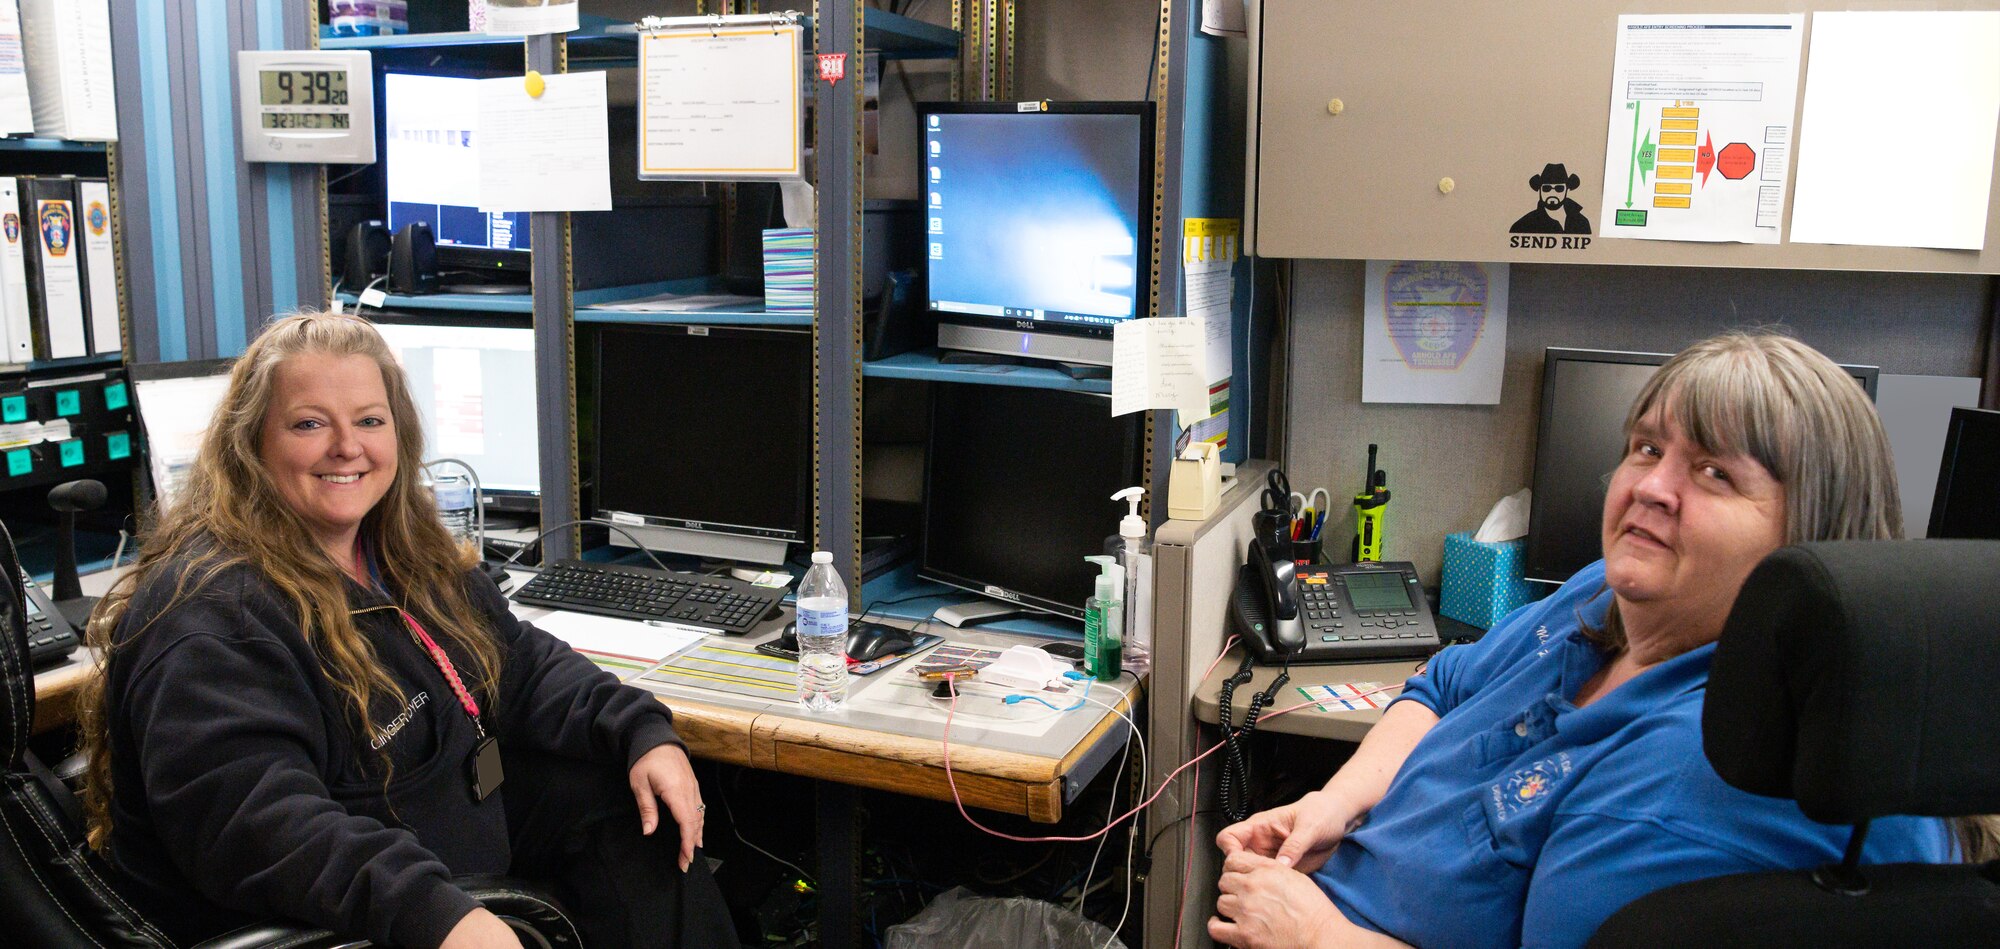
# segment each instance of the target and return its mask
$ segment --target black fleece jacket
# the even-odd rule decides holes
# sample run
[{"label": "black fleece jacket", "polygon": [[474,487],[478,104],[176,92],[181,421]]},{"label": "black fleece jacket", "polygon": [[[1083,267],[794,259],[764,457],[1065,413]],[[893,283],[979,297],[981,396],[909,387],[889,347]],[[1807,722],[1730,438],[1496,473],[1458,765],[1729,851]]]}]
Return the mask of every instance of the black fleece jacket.
[{"label": "black fleece jacket", "polygon": [[[296,608],[253,567],[226,568],[168,609],[181,570],[164,569],[133,598],[108,665],[113,789],[110,858],[141,890],[136,896],[175,933],[204,935],[259,918],[283,917],[399,946],[434,947],[478,903],[450,882],[454,874],[507,872],[511,857],[501,789],[481,802],[473,801],[464,764],[477,739],[470,718],[388,599],[350,583],[352,617],[406,697],[380,696],[364,734],[299,629]],[[552,636],[511,616],[500,590],[476,571],[465,582],[501,647],[502,668],[497,690],[479,686],[475,662],[437,634],[437,624],[419,615],[478,699],[486,730],[505,747],[535,749],[625,768],[659,744],[678,743],[667,708],[647,693],[621,684]],[[385,794],[382,751],[391,767]]]}]

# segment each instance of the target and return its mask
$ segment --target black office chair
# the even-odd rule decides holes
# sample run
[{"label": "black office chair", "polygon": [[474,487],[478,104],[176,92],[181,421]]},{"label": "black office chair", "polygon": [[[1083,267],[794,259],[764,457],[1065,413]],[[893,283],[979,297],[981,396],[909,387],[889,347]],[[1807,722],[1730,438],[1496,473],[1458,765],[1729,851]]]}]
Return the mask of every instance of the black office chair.
[{"label": "black office chair", "polygon": [[[0,752],[6,764],[0,782],[0,908],[0,943],[50,949],[128,947],[170,948],[177,945],[139,913],[119,892],[117,874],[84,843],[75,803],[68,791],[27,750],[34,710],[34,680],[29,666],[17,554],[4,525],[0,525]],[[514,881],[495,877],[466,877],[457,882],[511,926],[529,949],[576,949],[580,941],[573,926],[552,900]],[[197,949],[358,949],[369,942],[309,927],[276,922],[246,927],[201,944]]]},{"label": "black office chair", "polygon": [[1749,577],[1728,620],[1712,668],[1703,717],[1704,752],[1725,782],[1754,794],[1795,799],[1814,821],[1853,826],[1844,862],[1816,869],[1731,875],[1674,886],[1638,899],[1604,922],[1589,947],[2000,946],[2000,863],[1858,865],[1869,820],[1894,814],[1952,817],[2000,811],[2000,569],[2000,541],[1886,541],[1818,543],[1784,548],[1764,560]]}]

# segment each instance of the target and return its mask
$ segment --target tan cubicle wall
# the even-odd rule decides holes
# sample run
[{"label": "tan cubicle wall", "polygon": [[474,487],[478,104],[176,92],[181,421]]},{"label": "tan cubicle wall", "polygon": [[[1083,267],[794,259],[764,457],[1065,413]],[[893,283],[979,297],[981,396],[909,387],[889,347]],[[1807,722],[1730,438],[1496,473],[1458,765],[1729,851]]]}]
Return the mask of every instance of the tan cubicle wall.
[{"label": "tan cubicle wall", "polygon": [[[1748,244],[1619,239],[1586,235],[1515,241],[1509,226],[1534,206],[1529,180],[1553,162],[1578,176],[1577,200],[1594,220],[1600,212],[1618,18],[1621,13],[1807,13],[1847,9],[1914,10],[1996,9],[1995,2],[1869,0],[1855,5],[1799,0],[1693,2],[1670,0],[1634,6],[1579,0],[1501,3],[1407,0],[1398,3],[1254,0],[1251,39],[1248,246],[1258,256],[1283,258],[1447,260],[1934,272],[2000,273],[2000,217],[1989,212],[1984,251],[1788,243],[1792,201],[1786,200],[1786,243]],[[1910,176],[1913,201],[1943,198],[1920,194],[1923,160],[1910,143],[1884,142],[1882,174]],[[1807,16],[1799,85],[1803,97],[1812,18]],[[1798,149],[1791,148],[1786,188],[1795,180]],[[1795,125],[1809,147],[1812,131]]]}]

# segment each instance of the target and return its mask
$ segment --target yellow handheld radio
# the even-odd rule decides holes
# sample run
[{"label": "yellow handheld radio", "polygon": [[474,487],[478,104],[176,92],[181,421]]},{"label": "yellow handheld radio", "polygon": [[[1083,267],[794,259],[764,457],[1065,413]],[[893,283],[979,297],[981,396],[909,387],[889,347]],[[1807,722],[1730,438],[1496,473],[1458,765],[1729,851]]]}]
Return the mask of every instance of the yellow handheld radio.
[{"label": "yellow handheld radio", "polygon": [[1356,531],[1352,561],[1358,563],[1379,561],[1381,557],[1385,514],[1391,495],[1386,486],[1386,473],[1376,468],[1377,444],[1369,444],[1368,449],[1368,467],[1362,492],[1354,496],[1353,502],[1356,512]]}]

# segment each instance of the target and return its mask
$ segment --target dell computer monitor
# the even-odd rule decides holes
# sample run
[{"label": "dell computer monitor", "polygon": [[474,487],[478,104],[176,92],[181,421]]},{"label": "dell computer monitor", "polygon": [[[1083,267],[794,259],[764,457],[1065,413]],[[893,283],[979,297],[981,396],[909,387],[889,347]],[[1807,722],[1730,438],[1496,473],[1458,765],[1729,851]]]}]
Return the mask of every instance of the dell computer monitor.
[{"label": "dell computer monitor", "polygon": [[439,268],[497,270],[527,275],[529,259],[529,213],[482,210],[478,205],[479,169],[479,138],[476,127],[478,79],[390,72],[383,76],[384,171],[388,227],[393,234],[414,221],[428,224],[435,238]]},{"label": "dell computer monitor", "polygon": [[1109,366],[1112,327],[1147,314],[1152,265],[1153,109],[1149,102],[1048,103],[1028,112],[1018,103],[934,103],[920,107],[925,258],[928,278],[928,308],[939,318],[941,347]]},{"label": "dell computer monitor", "polygon": [[487,510],[531,513],[537,510],[540,484],[534,339],[532,329],[524,325],[417,324],[383,322],[376,326],[403,368],[423,426],[426,459],[456,458],[475,470]]},{"label": "dell computer monitor", "polygon": [[[771,564],[784,562],[788,545],[808,537],[812,464],[812,333],[804,328],[605,325],[598,330],[594,408],[595,452],[595,515],[629,530],[646,548],[725,561]],[[614,531],[610,541],[621,546],[631,542]]]},{"label": "dell computer monitor", "polygon": [[178,497],[191,475],[201,443],[226,392],[233,363],[231,358],[169,363],[133,363],[129,368],[137,412],[145,435],[145,446],[154,494],[163,513]]},{"label": "dell computer monitor", "polygon": [[[1642,388],[1671,354],[1550,348],[1546,349],[1529,527],[1523,572],[1526,579],[1558,585],[1602,556],[1601,523],[1609,476],[1622,458],[1626,442],[1623,422]],[[1873,400],[1878,369],[1861,366],[1842,366]]]},{"label": "dell computer monitor", "polygon": [[1082,558],[1099,553],[1126,508],[1110,495],[1123,488],[1143,483],[1144,413],[1113,417],[1107,397],[1069,391],[976,384],[934,385],[920,542],[919,575],[1014,605],[1080,619],[1099,570]]},{"label": "dell computer monitor", "polygon": [[1953,409],[1926,537],[2000,540],[2000,411],[1962,407]]}]

